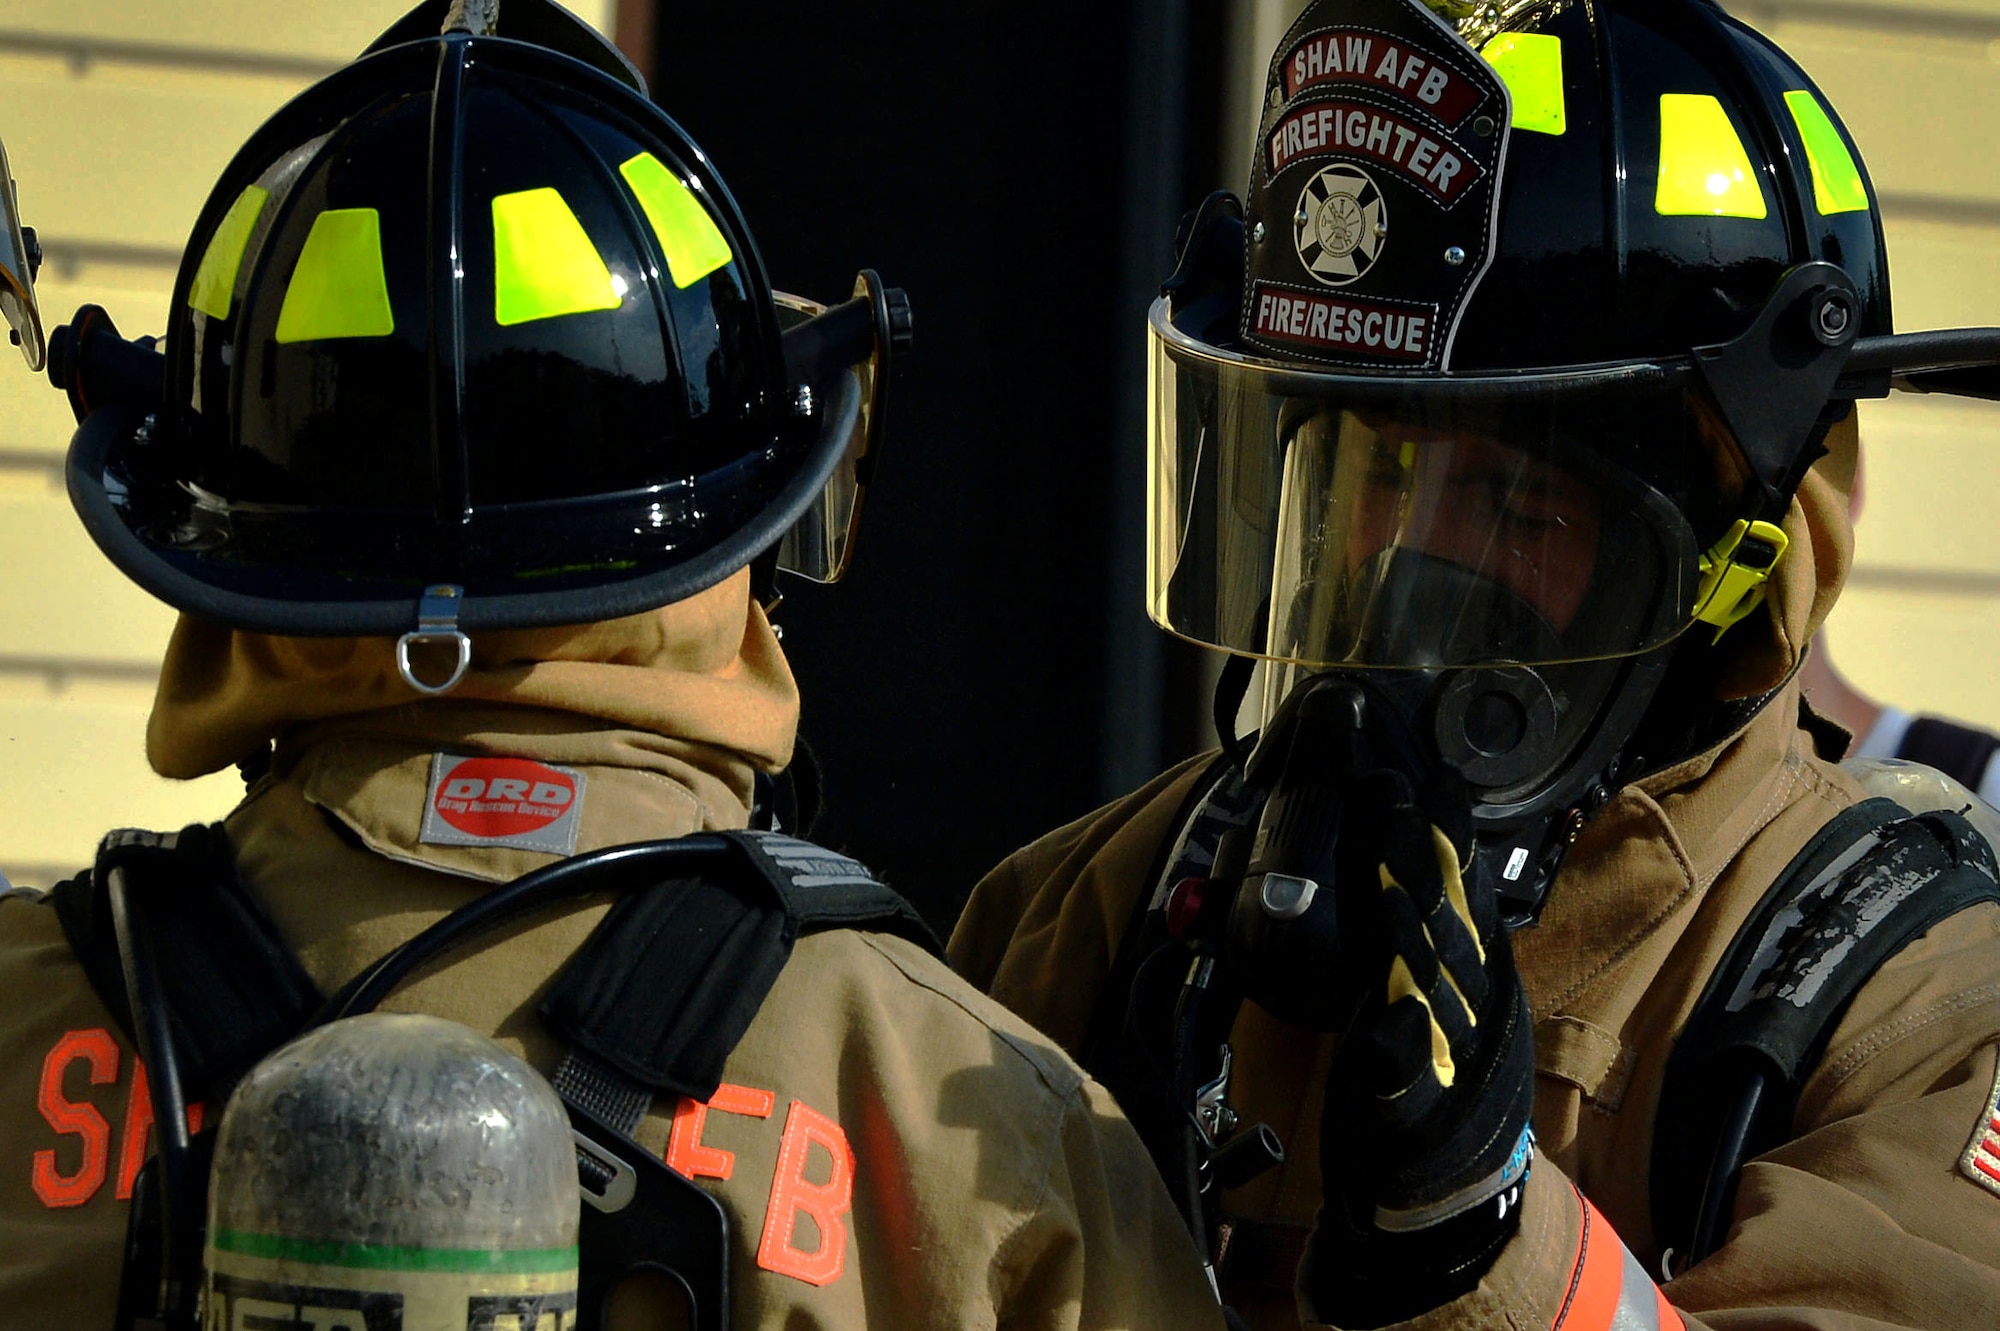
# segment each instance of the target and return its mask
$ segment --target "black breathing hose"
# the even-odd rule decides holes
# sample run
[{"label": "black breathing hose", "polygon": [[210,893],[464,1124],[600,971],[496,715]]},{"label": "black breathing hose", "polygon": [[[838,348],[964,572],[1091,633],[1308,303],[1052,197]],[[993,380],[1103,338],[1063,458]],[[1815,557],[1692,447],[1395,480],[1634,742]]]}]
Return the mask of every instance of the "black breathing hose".
[{"label": "black breathing hose", "polygon": [[697,834],[666,841],[638,843],[571,858],[529,873],[448,914],[359,974],[324,1004],[307,1029],[347,1016],[371,1011],[412,973],[447,952],[525,914],[571,897],[620,890],[622,884],[602,871],[608,864],[617,866],[648,883],[675,877],[695,877],[740,854],[732,842],[715,834]]},{"label": "black breathing hose", "polygon": [[193,1147],[188,1128],[185,1090],[182,1085],[167,1006],[162,999],[151,936],[143,927],[141,904],[129,894],[124,868],[114,865],[106,876],[107,897],[139,1054],[149,1078],[159,1144],[162,1245],[162,1285],[159,1309],[167,1315],[166,1331],[191,1331],[192,1321],[186,1317],[191,1291],[177,1287],[188,1271],[198,1270],[198,1254],[191,1251],[204,1219],[188,1214],[190,1199],[205,1194],[194,1179]]}]

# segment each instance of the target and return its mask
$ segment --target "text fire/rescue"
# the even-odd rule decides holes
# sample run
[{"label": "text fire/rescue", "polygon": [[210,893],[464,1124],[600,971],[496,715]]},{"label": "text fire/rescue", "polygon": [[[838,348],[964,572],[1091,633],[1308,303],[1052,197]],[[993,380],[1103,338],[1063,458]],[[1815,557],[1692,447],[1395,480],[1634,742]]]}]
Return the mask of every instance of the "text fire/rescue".
[{"label": "text fire/rescue", "polygon": [[1253,332],[1258,337],[1316,347],[1366,359],[1420,362],[1428,356],[1427,343],[1434,321],[1434,307],[1420,313],[1362,301],[1345,300],[1312,293],[1298,293],[1271,289],[1259,283],[1255,294]]}]

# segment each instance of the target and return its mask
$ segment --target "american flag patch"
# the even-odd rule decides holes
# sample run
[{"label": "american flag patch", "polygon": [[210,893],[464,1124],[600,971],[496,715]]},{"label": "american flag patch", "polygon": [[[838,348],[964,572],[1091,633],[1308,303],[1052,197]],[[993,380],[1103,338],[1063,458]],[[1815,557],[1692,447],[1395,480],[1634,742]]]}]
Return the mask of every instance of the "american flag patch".
[{"label": "american flag patch", "polygon": [[1996,1070],[1995,1083],[1987,1098],[1981,1122],[1960,1161],[1961,1172],[1969,1179],[2000,1196],[2000,1070]]}]

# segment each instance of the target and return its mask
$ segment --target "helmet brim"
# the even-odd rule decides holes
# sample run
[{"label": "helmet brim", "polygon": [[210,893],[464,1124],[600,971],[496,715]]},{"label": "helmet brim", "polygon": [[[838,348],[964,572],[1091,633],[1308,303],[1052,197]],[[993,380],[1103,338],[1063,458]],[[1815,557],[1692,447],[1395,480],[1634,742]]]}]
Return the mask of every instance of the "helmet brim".
[{"label": "helmet brim", "polygon": [[[452,570],[411,567],[397,582],[408,592],[385,593],[383,579],[351,580],[352,596],[339,577],[313,577],[277,566],[248,569],[213,550],[176,548],[139,526],[127,502],[131,457],[151,419],[133,407],[108,407],[91,414],[74,438],[65,463],[70,499],[91,538],[119,570],[155,597],[186,613],[242,630],[294,636],[395,636],[415,628],[425,587],[462,582]],[[801,463],[755,516],[695,555],[662,548],[657,566],[636,559],[630,568],[520,578],[545,583],[547,590],[496,591],[476,584],[466,587],[456,625],[467,632],[590,623],[633,615],[696,595],[745,567],[784,536],[817,501],[856,432],[862,405],[854,375],[838,375],[819,387],[815,436]]]}]

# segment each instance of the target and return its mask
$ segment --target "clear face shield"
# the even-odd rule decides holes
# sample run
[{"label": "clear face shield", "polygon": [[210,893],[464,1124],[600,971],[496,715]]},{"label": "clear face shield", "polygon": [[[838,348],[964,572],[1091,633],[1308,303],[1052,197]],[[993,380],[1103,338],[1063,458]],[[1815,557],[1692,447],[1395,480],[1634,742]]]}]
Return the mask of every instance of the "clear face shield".
[{"label": "clear face shield", "polygon": [[[830,585],[843,577],[849,565],[869,480],[879,453],[890,375],[890,358],[897,349],[896,318],[901,292],[883,288],[873,271],[864,271],[856,280],[853,300],[837,309],[782,292],[774,293],[780,327],[786,336],[789,359],[799,338],[814,336],[813,328],[844,319],[863,325],[856,331],[870,349],[864,359],[818,372],[819,391],[824,391],[825,374],[851,375],[859,390],[861,409],[838,464],[818,498],[779,543],[778,567],[814,582]],[[907,321],[907,303],[900,306]]]},{"label": "clear face shield", "polygon": [[1713,446],[1717,426],[1684,381],[1638,375],[1418,381],[1306,372],[1202,347],[1168,324],[1163,303],[1153,310],[1148,610],[1163,628],[1210,646],[1296,667],[1428,670],[1497,665],[1544,666],[1638,656],[1669,641],[1689,623],[1700,579],[1700,552],[1727,514],[1702,510],[1741,485],[1727,476],[1729,450]]},{"label": "clear face shield", "polygon": [[10,340],[20,348],[31,370],[41,370],[45,359],[45,341],[34,289],[34,279],[42,257],[32,229],[21,226],[16,187],[6,157],[4,145],[0,145],[0,314],[10,327]]}]

